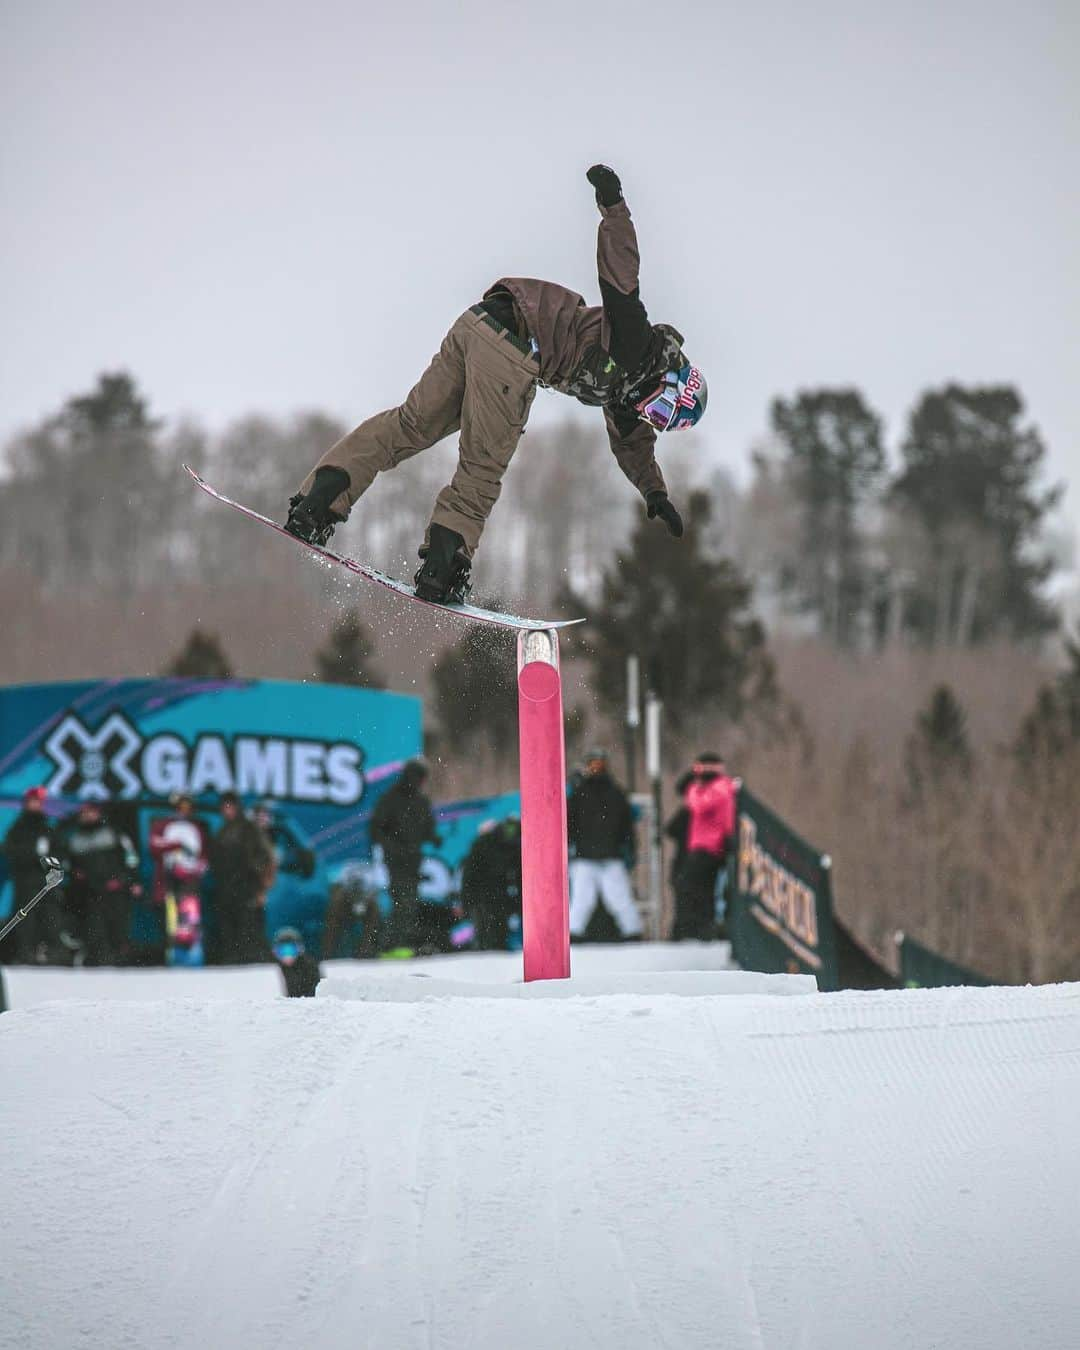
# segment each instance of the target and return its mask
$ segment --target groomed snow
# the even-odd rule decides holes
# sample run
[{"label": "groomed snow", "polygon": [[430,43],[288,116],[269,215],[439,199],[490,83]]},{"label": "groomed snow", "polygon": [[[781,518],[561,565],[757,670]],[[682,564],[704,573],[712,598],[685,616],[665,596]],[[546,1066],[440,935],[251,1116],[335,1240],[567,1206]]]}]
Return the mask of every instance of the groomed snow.
[{"label": "groomed snow", "polygon": [[[284,1001],[255,979],[275,972],[57,972],[96,1001],[36,1002],[30,986],[44,973],[6,971],[13,1012],[0,1017],[3,1142],[0,1153],[0,1346],[14,1350],[235,1348],[574,1350],[578,1347],[762,1350],[1061,1349],[1080,1343],[1080,986],[845,994],[686,993],[660,992],[658,971],[725,964],[718,948],[575,950],[584,993],[485,998],[477,983],[508,984],[520,960],[477,957],[388,966],[334,965],[334,981],[388,981],[387,996]],[[127,981],[157,984],[156,1001],[132,1001],[115,992]],[[428,994],[399,1000],[388,985],[419,983],[418,970],[432,976]],[[654,992],[627,992],[627,971],[646,971]],[[470,987],[466,998],[442,990],[458,974]]]}]

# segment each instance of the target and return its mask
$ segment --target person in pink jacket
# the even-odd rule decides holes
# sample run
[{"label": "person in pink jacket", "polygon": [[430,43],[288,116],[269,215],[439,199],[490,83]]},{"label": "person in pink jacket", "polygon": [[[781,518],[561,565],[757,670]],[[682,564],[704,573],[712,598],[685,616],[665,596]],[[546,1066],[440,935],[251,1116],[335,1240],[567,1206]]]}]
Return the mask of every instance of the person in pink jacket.
[{"label": "person in pink jacket", "polygon": [[676,880],[676,912],[672,940],[696,939],[708,941],[717,936],[715,917],[715,891],[718,874],[726,859],[735,828],[735,783],[725,772],[722,757],[714,753],[702,753],[694,764],[692,778],[685,788],[683,798],[687,813],[685,853]]}]

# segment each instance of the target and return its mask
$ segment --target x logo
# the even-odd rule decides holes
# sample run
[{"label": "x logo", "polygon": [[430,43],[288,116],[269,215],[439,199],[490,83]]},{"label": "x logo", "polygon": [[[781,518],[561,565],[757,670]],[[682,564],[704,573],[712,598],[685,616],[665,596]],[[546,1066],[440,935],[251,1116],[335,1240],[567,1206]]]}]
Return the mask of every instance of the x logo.
[{"label": "x logo", "polygon": [[134,798],[138,795],[142,784],[129,763],[142,746],[142,738],[120,712],[113,712],[92,734],[75,714],[67,714],[46,740],[43,748],[57,768],[47,785],[50,795],[78,797],[84,799]]}]

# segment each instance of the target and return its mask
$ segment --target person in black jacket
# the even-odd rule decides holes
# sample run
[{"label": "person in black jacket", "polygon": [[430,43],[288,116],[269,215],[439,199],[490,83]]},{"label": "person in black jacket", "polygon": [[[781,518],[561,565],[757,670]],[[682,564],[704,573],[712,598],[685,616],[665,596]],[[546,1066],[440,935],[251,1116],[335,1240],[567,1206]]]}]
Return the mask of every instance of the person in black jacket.
[{"label": "person in black jacket", "polygon": [[137,880],[139,859],[130,838],[106,820],[100,802],[88,800],[81,803],[73,821],[66,822],[61,835],[60,852],[66,861],[71,879],[68,895],[69,903],[83,930],[86,965],[118,964],[126,958],[132,897],[142,892]]},{"label": "person in black jacket", "polygon": [[257,962],[265,959],[266,948],[264,914],[266,894],[274,876],[275,862],[273,849],[265,831],[243,812],[241,801],[235,792],[225,792],[221,798],[222,827],[210,842],[209,851],[217,929],[216,958],[221,963]]},{"label": "person in black jacket", "polygon": [[[23,793],[23,808],[4,837],[3,848],[14,893],[12,912],[22,907],[41,887],[44,879],[40,860],[50,853],[53,827],[45,812],[46,789],[34,786]],[[47,902],[39,905],[18,925],[5,941],[5,959],[22,963],[47,962],[60,945],[60,922],[51,896]]]},{"label": "person in black jacket", "polygon": [[474,921],[477,947],[484,950],[506,950],[508,942],[508,920],[515,915],[520,919],[522,904],[521,826],[519,817],[512,815],[485,828],[478,834],[464,862],[461,886],[461,901],[465,911]]},{"label": "person in black jacket", "polygon": [[370,832],[372,844],[381,848],[389,876],[388,890],[393,904],[392,912],[386,924],[382,946],[384,951],[405,951],[415,949],[418,944],[417,924],[419,903],[418,891],[423,843],[438,841],[431,801],[423,791],[428,775],[426,764],[415,758],[406,763],[398,780],[379,801],[373,813]]},{"label": "person in black jacket", "polygon": [[682,869],[686,854],[690,819],[690,812],[685,795],[688,787],[696,780],[692,771],[687,771],[680,776],[675,785],[675,791],[679,799],[679,806],[666,823],[663,834],[673,841],[673,855],[670,867],[669,878],[673,893],[678,891]]},{"label": "person in black jacket", "polygon": [[584,774],[571,793],[568,804],[568,837],[572,855],[570,863],[570,934],[572,940],[582,938],[599,898],[611,914],[624,940],[641,938],[642,924],[632,892],[629,871],[634,858],[633,818],[629,798],[609,774],[606,751],[594,749],[586,757]]}]

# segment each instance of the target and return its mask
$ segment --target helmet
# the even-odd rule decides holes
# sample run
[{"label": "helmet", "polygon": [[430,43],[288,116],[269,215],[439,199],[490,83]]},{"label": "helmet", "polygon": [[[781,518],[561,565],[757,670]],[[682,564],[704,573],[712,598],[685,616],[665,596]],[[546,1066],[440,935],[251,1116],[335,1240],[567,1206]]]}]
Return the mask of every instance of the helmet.
[{"label": "helmet", "polygon": [[40,786],[35,786],[25,790],[22,798],[24,805],[28,806],[32,803],[43,807],[47,797],[47,788]]},{"label": "helmet", "polygon": [[703,415],[707,405],[707,384],[700,370],[686,362],[684,357],[684,364],[663,374],[660,384],[634,405],[639,417],[658,431],[686,429],[697,424]]},{"label": "helmet", "polygon": [[304,953],[305,947],[301,933],[293,927],[282,927],[275,933],[272,948],[275,958],[282,964],[291,965]]}]

